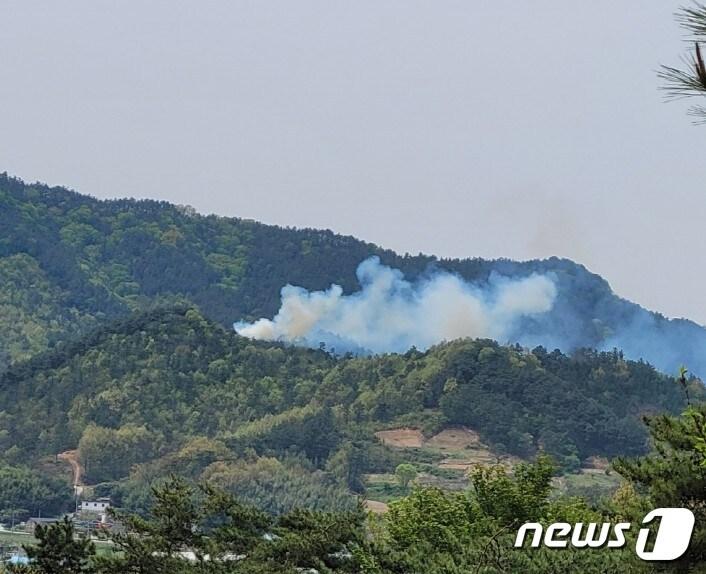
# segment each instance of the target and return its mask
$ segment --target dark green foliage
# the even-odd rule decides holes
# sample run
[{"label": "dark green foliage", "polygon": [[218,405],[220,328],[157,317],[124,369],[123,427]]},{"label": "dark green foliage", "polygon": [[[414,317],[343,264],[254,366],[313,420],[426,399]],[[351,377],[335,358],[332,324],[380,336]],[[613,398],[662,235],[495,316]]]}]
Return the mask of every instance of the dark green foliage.
[{"label": "dark green foliage", "polygon": [[[360,261],[377,254],[383,263],[395,267],[413,280],[435,269],[444,269],[483,286],[493,274],[525,278],[533,273],[549,274],[558,285],[558,297],[551,312],[524,320],[521,326],[527,340],[545,340],[548,335],[565,349],[602,346],[625,328],[639,336],[648,331],[662,342],[659,349],[642,345],[640,336],[628,337],[620,343],[634,343],[631,356],[653,355],[661,368],[672,368],[674,362],[689,361],[696,372],[706,371],[699,354],[706,340],[706,330],[686,320],[670,321],[615,296],[606,281],[577,264],[557,258],[524,262],[479,259],[439,260],[430,256],[401,256],[368,243],[327,231],[286,229],[234,218],[198,215],[190,208],[157,201],[135,200],[101,201],[60,188],[26,183],[0,173],[0,312],[7,300],[13,300],[11,319],[4,322],[0,313],[0,369],[10,360],[24,359],[30,353],[53,345],[60,340],[84,333],[97,321],[126,315],[129,311],[178,302],[196,305],[205,316],[229,328],[233,322],[273,315],[279,309],[281,288],[289,283],[311,289],[324,289],[337,282],[347,294],[360,288],[354,272]],[[42,303],[35,306],[28,296]]]},{"label": "dark green foliage", "polygon": [[[180,572],[184,561],[180,556],[180,552],[193,550],[197,561],[202,562],[207,551],[206,547],[207,541],[205,533],[199,528],[203,517],[203,510],[197,501],[194,489],[179,479],[171,478],[162,486],[153,489],[154,502],[148,518],[132,515],[117,517],[124,523],[126,532],[115,534],[114,539],[120,552],[120,557],[108,557],[99,561],[101,571],[110,572],[129,572],[149,574]],[[223,511],[228,512],[226,500]]]},{"label": "dark green foliage", "polygon": [[[528,457],[541,448],[555,456],[563,468],[575,468],[583,458],[593,455],[639,454],[647,450],[647,436],[639,418],[643,412],[678,411],[686,404],[676,385],[645,363],[625,360],[620,352],[601,353],[583,350],[569,357],[557,351],[548,354],[541,346],[530,352],[518,347],[504,347],[487,340],[460,340],[433,348],[429,351],[341,361],[325,378],[317,393],[321,401],[339,400],[349,407],[349,416],[356,420],[391,421],[428,408],[440,408],[448,423],[464,425],[474,429],[497,449]],[[701,399],[704,395],[701,385],[692,381],[693,393]]]},{"label": "dark green foliage", "polygon": [[78,445],[79,454],[84,466],[86,478],[92,482],[100,482],[112,480],[116,477],[126,476],[134,464],[147,461],[156,457],[159,453],[160,437],[157,433],[151,432],[144,426],[126,425],[116,429],[99,427],[91,423],[83,432]]},{"label": "dark green foliage", "polygon": [[95,554],[95,546],[90,540],[77,538],[74,529],[73,524],[67,517],[55,524],[37,526],[34,534],[38,541],[37,545],[24,547],[28,557],[31,561],[30,572],[38,574],[87,574],[94,571],[89,562]]},{"label": "dark green foliage", "polygon": [[355,506],[355,500],[347,489],[346,484],[336,480],[334,476],[315,468],[305,460],[289,459],[281,460],[269,457],[264,457],[251,461],[240,461],[233,463],[216,463],[208,467],[202,474],[202,478],[236,495],[245,502],[255,505],[273,514],[284,514],[296,508],[307,508],[317,510],[348,510]]},{"label": "dark green foliage", "polygon": [[357,572],[355,560],[350,551],[353,547],[362,543],[365,539],[364,523],[365,519],[365,512],[360,507],[348,512],[336,513],[305,510],[295,510],[280,517],[273,530],[274,538],[271,543],[260,545],[257,552],[253,553],[254,560],[272,565],[273,571],[289,572],[311,569],[324,573],[333,572]]},{"label": "dark green foliage", "polygon": [[53,346],[68,333],[84,333],[97,322],[96,318],[71,307],[67,301],[67,293],[52,283],[39,266],[36,260],[25,254],[17,254],[0,259],[0,341],[0,373],[4,370],[11,360],[22,360]]},{"label": "dark green foliage", "polygon": [[[351,291],[355,286],[355,267],[364,257],[382,250],[350,238],[341,238],[330,232],[308,231],[296,232],[243,220],[197,215],[190,209],[162,202],[125,200],[103,202],[59,188],[27,184],[0,173],[0,284],[10,282],[2,268],[16,265],[17,257],[22,256],[25,269],[15,283],[22,285],[29,273],[42,277],[38,297],[43,297],[57,320],[57,325],[47,324],[45,309],[28,308],[22,322],[36,325],[37,332],[31,340],[34,346],[50,346],[60,328],[67,334],[79,334],[84,328],[75,317],[105,318],[127,313],[131,309],[150,307],[154,302],[186,300],[199,306],[206,315],[229,327],[237,318],[251,318],[274,311],[278,307],[280,288],[289,281],[320,289],[336,281]],[[1,329],[0,348],[9,349],[11,360],[25,357],[28,336],[13,329]]]},{"label": "dark green foliage", "polygon": [[[75,447],[87,428],[130,429],[125,435],[133,435],[146,424],[149,432],[159,434],[167,444],[174,444],[192,436],[232,432],[246,422],[299,405],[307,405],[311,398],[311,389],[334,362],[324,353],[255,344],[206,321],[195,311],[178,309],[171,311],[154,311],[124,320],[77,343],[65,346],[10,369],[0,384],[0,426],[8,430],[3,443],[6,449],[16,444],[27,450],[51,453]],[[159,440],[152,443],[158,449]]]},{"label": "dark green foliage", "polygon": [[[472,428],[497,449],[529,457],[541,449],[555,456],[564,468],[572,468],[591,455],[638,454],[646,451],[647,437],[639,418],[642,412],[665,410],[677,413],[685,404],[679,387],[644,363],[627,361],[618,353],[581,352],[571,357],[539,348],[531,351],[483,340],[460,340],[420,352],[364,358],[334,357],[324,352],[249,341],[203,318],[195,309],[181,307],[148,311],[119,320],[75,342],[58,345],[53,350],[12,366],[0,380],[0,447],[7,457],[23,456],[27,460],[77,447],[90,481],[131,480],[116,489],[135,501],[143,499],[151,480],[174,471],[197,480],[207,469],[240,489],[239,494],[282,512],[292,504],[267,502],[260,493],[300,474],[289,463],[265,480],[226,480],[233,471],[237,477],[256,458],[301,456],[322,476],[314,481],[329,494],[322,499],[339,500],[336,482],[356,491],[364,490],[359,476],[367,472],[391,472],[400,462],[425,462],[415,455],[403,460],[374,441],[373,430],[400,420],[426,419],[433,410],[436,429],[444,420]],[[704,392],[692,381],[692,399],[699,400]]]},{"label": "dark green foliage", "polygon": [[411,464],[407,463],[400,463],[395,469],[395,475],[400,485],[403,489],[407,489],[412,481],[418,476],[418,472],[415,466]]},{"label": "dark green foliage", "polygon": [[[430,432],[449,424],[472,427],[497,451],[529,457],[542,450],[554,455],[563,469],[574,469],[589,455],[639,454],[646,450],[646,435],[638,419],[644,412],[679,412],[685,405],[675,386],[645,363],[625,361],[620,353],[581,351],[569,356],[539,348],[504,347],[490,341],[454,341],[423,352],[413,349],[403,355],[356,358],[249,341],[233,334],[231,321],[273,314],[279,306],[279,291],[286,282],[317,290],[336,282],[348,293],[356,289],[355,267],[373,253],[414,279],[436,265],[483,285],[493,273],[523,277],[535,272],[553,274],[560,291],[553,312],[522,325],[527,334],[551,332],[567,346],[599,344],[641,313],[656,329],[670,329],[686,345],[699,345],[700,337],[689,322],[668,322],[614,296],[606,282],[568,260],[527,261],[438,260],[424,256],[403,256],[327,231],[282,229],[237,219],[200,216],[188,208],[152,201],[100,201],[62,189],[30,185],[2,174],[0,190],[0,372],[11,363],[0,380],[0,460],[35,467],[41,457],[78,447],[90,481],[135,509],[144,510],[151,484],[173,471],[196,480],[211,474],[242,496],[278,514],[292,509],[297,487],[310,507],[316,501],[347,509],[352,501],[345,491],[363,492],[365,472],[389,472],[402,462],[424,463],[423,454],[400,455],[375,442],[373,431],[409,421],[427,421]],[[691,391],[695,402],[704,394],[696,385]]]},{"label": "dark green foliage", "polygon": [[706,562],[706,406],[702,405],[695,408],[690,408],[680,417],[663,415],[647,418],[646,422],[654,445],[654,453],[635,459],[620,458],[613,463],[616,471],[646,491],[651,507],[688,507],[695,515],[695,528],[691,544],[680,564],[684,571],[693,564]]},{"label": "dark green foliage", "polygon": [[403,550],[408,550],[417,547],[434,548],[436,552],[449,552],[458,551],[472,536],[472,526],[474,519],[474,511],[470,500],[465,493],[446,493],[437,488],[415,488],[413,492],[407,497],[392,503],[386,519],[388,531],[394,547]]},{"label": "dark green foliage", "polygon": [[46,476],[25,466],[0,465],[0,520],[8,522],[25,520],[31,516],[38,516],[41,511],[46,515],[53,516],[72,509],[73,498],[67,484],[60,479]]},{"label": "dark green foliage", "polygon": [[[641,412],[667,410],[676,413],[685,403],[671,381],[645,363],[626,361],[620,352],[602,353],[584,350],[570,357],[556,351],[548,353],[540,347],[528,353],[518,349],[500,347],[490,342],[475,343],[476,353],[469,344],[450,344],[446,353],[450,364],[440,400],[442,410],[450,422],[465,424],[481,432],[498,447],[522,456],[529,454],[539,445],[555,456],[564,468],[578,467],[580,460],[598,452],[609,457],[618,454],[637,454],[646,450],[646,435],[638,419]],[[702,398],[704,392],[699,388],[697,392]]]},{"label": "dark green foliage", "polygon": [[[390,511],[382,517],[367,517],[360,507],[346,512],[320,512],[296,509],[274,518],[212,486],[196,487],[174,476],[152,491],[148,516],[120,515],[125,530],[111,535],[117,551],[87,563],[94,551],[88,543],[72,540],[70,522],[39,530],[40,548],[28,549],[30,556],[45,559],[16,571],[37,572],[93,572],[97,574],[227,574],[292,574],[300,572],[375,574],[445,574],[526,572],[532,574],[580,572],[592,574],[615,573],[646,573],[658,571],[699,571],[705,558],[692,550],[689,563],[660,565],[642,562],[636,558],[632,532],[627,546],[620,549],[585,549],[514,548],[516,528],[525,521],[583,523],[618,522],[638,519],[631,514],[646,503],[631,490],[615,498],[607,514],[591,508],[579,499],[548,499],[553,466],[546,456],[517,468],[512,475],[500,467],[480,469],[474,475],[474,487],[470,492],[450,493],[434,488],[417,488],[407,497],[391,504]],[[677,422],[670,444],[681,443],[684,453],[700,453],[702,430],[693,425],[702,419],[687,416]],[[643,461],[625,461],[624,468],[643,466]],[[702,549],[705,541],[695,538],[691,549]],[[679,460],[667,459],[661,454],[664,465],[682,464]],[[661,487],[669,484],[669,475],[663,474]],[[57,569],[57,564],[76,564],[72,568]],[[672,486],[679,488],[680,478]]]},{"label": "dark green foliage", "polygon": [[[701,46],[706,39],[706,6],[698,2],[694,2],[690,5],[682,7],[677,14],[677,19],[690,38],[693,42],[693,49],[684,60],[687,66],[686,68],[679,68],[671,66],[662,66],[658,76],[664,81],[662,88],[670,99],[680,99],[690,97],[703,97],[706,93],[706,66],[703,59]],[[698,118],[696,123],[704,123],[706,119],[706,108],[699,105],[691,108],[690,113]]]},{"label": "dark green foliage", "polygon": [[[146,516],[118,514],[125,529],[110,535],[115,545],[114,552],[96,558],[91,543],[74,539],[72,526],[68,521],[37,530],[40,546],[27,549],[34,562],[31,566],[14,568],[12,572],[123,574],[293,574],[301,572],[375,574],[425,573],[434,574],[481,572],[491,574],[512,572],[543,573],[586,572],[646,573],[654,571],[653,565],[638,561],[631,547],[610,550],[514,548],[515,527],[524,520],[547,522],[600,522],[618,519],[590,508],[580,500],[548,500],[552,464],[542,457],[536,463],[523,465],[514,476],[500,470],[476,472],[474,490],[463,493],[448,493],[435,488],[416,488],[409,497],[393,503],[387,516],[367,517],[360,507],[344,512],[320,512],[296,509],[274,518],[211,485],[197,487],[173,476],[151,491],[150,510]],[[616,507],[621,514],[627,507],[621,504]]]},{"label": "dark green foliage", "polygon": [[327,459],[340,440],[340,434],[331,407],[321,407],[310,405],[304,407],[296,407],[276,415],[266,415],[254,422],[241,427],[231,436],[225,436],[225,443],[238,452],[250,448],[262,453],[282,453],[288,450],[302,452],[318,465]]},{"label": "dark green foliage", "polygon": [[353,559],[348,549],[364,540],[364,514],[361,509],[338,513],[294,510],[274,520],[255,508],[244,504],[223,491],[205,485],[199,490],[181,480],[173,478],[153,491],[153,503],[148,517],[122,516],[127,531],[112,536],[120,552],[96,561],[97,571],[102,573],[169,574],[176,572],[202,572],[275,573],[290,574],[315,567],[321,572],[352,572]]}]

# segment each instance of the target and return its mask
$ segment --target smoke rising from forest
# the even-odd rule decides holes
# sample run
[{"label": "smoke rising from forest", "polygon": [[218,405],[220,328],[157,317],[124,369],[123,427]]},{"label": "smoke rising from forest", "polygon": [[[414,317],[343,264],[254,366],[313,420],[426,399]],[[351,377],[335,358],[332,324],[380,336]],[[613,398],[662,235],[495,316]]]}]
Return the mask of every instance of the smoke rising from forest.
[{"label": "smoke rising from forest", "polygon": [[534,274],[521,278],[509,278],[494,273],[482,287],[442,270],[412,282],[405,279],[400,271],[382,264],[376,256],[361,262],[356,271],[361,290],[346,296],[340,286],[332,285],[327,291],[309,291],[289,284],[281,290],[281,307],[273,319],[262,318],[252,323],[240,322],[234,325],[237,332],[245,337],[317,347],[322,343],[338,352],[403,352],[414,346],[422,350],[442,341],[466,337],[482,337],[504,341],[514,333],[520,318],[546,313],[552,308],[557,292],[554,281],[547,275]]},{"label": "smoke rising from forest", "polygon": [[401,271],[381,264],[377,257],[370,257],[360,264],[356,272],[361,289],[346,295],[340,286],[333,285],[325,291],[311,291],[290,285],[282,287],[281,307],[272,319],[262,318],[252,323],[240,322],[234,324],[236,332],[246,337],[312,347],[323,345],[336,352],[371,353],[404,352],[414,346],[422,350],[441,342],[463,337],[495,339],[501,343],[517,343],[530,348],[541,345],[550,350],[557,348],[567,353],[583,347],[606,351],[621,349],[627,358],[645,360],[664,372],[673,374],[682,363],[702,378],[706,372],[706,330],[692,321],[667,318],[616,296],[602,278],[579,269],[571,262],[552,261],[550,270],[537,264],[537,269],[518,273],[517,264],[507,262],[501,271],[492,271],[480,282],[470,282],[449,271],[431,270],[412,281],[405,279]]},{"label": "smoke rising from forest", "polygon": [[687,365],[691,372],[703,377],[706,372],[706,330],[695,323],[681,319],[668,319],[623,299],[617,298],[604,279],[579,269],[571,262],[552,261],[549,269],[541,263],[533,264],[538,269],[518,273],[517,264],[507,262],[501,271],[493,271],[477,282],[468,281],[456,274],[441,270],[431,270],[412,281],[405,278],[401,271],[382,264],[377,257],[370,257],[358,265],[357,274],[360,290],[346,295],[338,284],[324,291],[310,291],[289,284],[281,289],[281,307],[272,319],[262,318],[252,323],[238,322],[233,325],[240,335],[260,340],[277,341],[317,348],[323,343],[327,349],[337,352],[370,353],[405,352],[413,346],[421,350],[443,341],[464,337],[494,339],[502,343],[518,343],[530,348],[538,345],[567,352],[580,348],[590,348],[609,351],[620,348],[629,359],[644,359],[663,372],[674,373],[681,363]]}]

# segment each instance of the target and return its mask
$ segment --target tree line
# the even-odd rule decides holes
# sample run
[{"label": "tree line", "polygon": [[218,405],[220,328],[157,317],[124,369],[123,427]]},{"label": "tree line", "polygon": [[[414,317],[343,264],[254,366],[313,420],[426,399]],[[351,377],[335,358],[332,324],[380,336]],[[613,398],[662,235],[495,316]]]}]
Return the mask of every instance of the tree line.
[{"label": "tree line", "polygon": [[[706,565],[706,406],[690,406],[680,416],[658,415],[645,419],[655,448],[643,457],[618,459],[614,465],[626,481],[613,496],[594,506],[579,498],[550,497],[555,466],[549,456],[540,454],[534,462],[519,464],[511,473],[503,466],[478,467],[472,474],[472,487],[467,492],[446,492],[434,487],[416,487],[411,494],[391,504],[389,512],[382,516],[368,515],[360,505],[344,511],[326,511],[296,508],[279,515],[269,514],[208,483],[197,485],[173,476],[152,489],[148,515],[116,514],[124,528],[110,535],[114,551],[97,557],[94,543],[76,537],[71,521],[36,528],[37,544],[25,548],[32,561],[29,566],[10,567],[10,571],[42,574],[193,573],[293,574],[299,572],[374,574],[483,572],[487,573],[606,572],[644,573],[660,571],[701,572]],[[696,527],[688,549],[675,563],[640,562],[634,551],[635,529],[627,531],[628,543],[620,549],[570,547],[562,550],[513,546],[517,530],[524,522],[555,523],[639,523],[646,512],[655,507],[686,507],[696,514]]]}]

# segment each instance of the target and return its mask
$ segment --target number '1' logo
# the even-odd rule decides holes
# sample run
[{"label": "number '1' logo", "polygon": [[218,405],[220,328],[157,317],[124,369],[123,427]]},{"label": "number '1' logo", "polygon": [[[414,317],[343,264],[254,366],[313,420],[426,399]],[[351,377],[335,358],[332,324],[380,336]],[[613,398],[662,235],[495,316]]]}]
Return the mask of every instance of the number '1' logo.
[{"label": "number '1' logo", "polygon": [[645,527],[639,531],[636,546],[636,553],[640,559],[654,561],[671,561],[681,557],[689,546],[695,521],[693,513],[689,509],[681,508],[659,508],[648,513],[643,520],[643,524],[649,524],[657,518],[661,518],[659,529],[651,552],[645,550],[650,530]]}]

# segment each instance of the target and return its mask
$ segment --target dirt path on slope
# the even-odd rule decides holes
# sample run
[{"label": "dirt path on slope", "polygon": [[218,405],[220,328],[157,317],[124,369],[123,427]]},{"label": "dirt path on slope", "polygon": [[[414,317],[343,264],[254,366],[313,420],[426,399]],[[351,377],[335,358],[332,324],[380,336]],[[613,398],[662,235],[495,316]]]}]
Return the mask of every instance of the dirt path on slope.
[{"label": "dirt path on slope", "polygon": [[84,471],[83,467],[80,463],[77,450],[69,450],[57,455],[58,459],[68,463],[71,466],[73,474],[73,484],[76,494],[80,494],[83,489],[82,482]]}]

